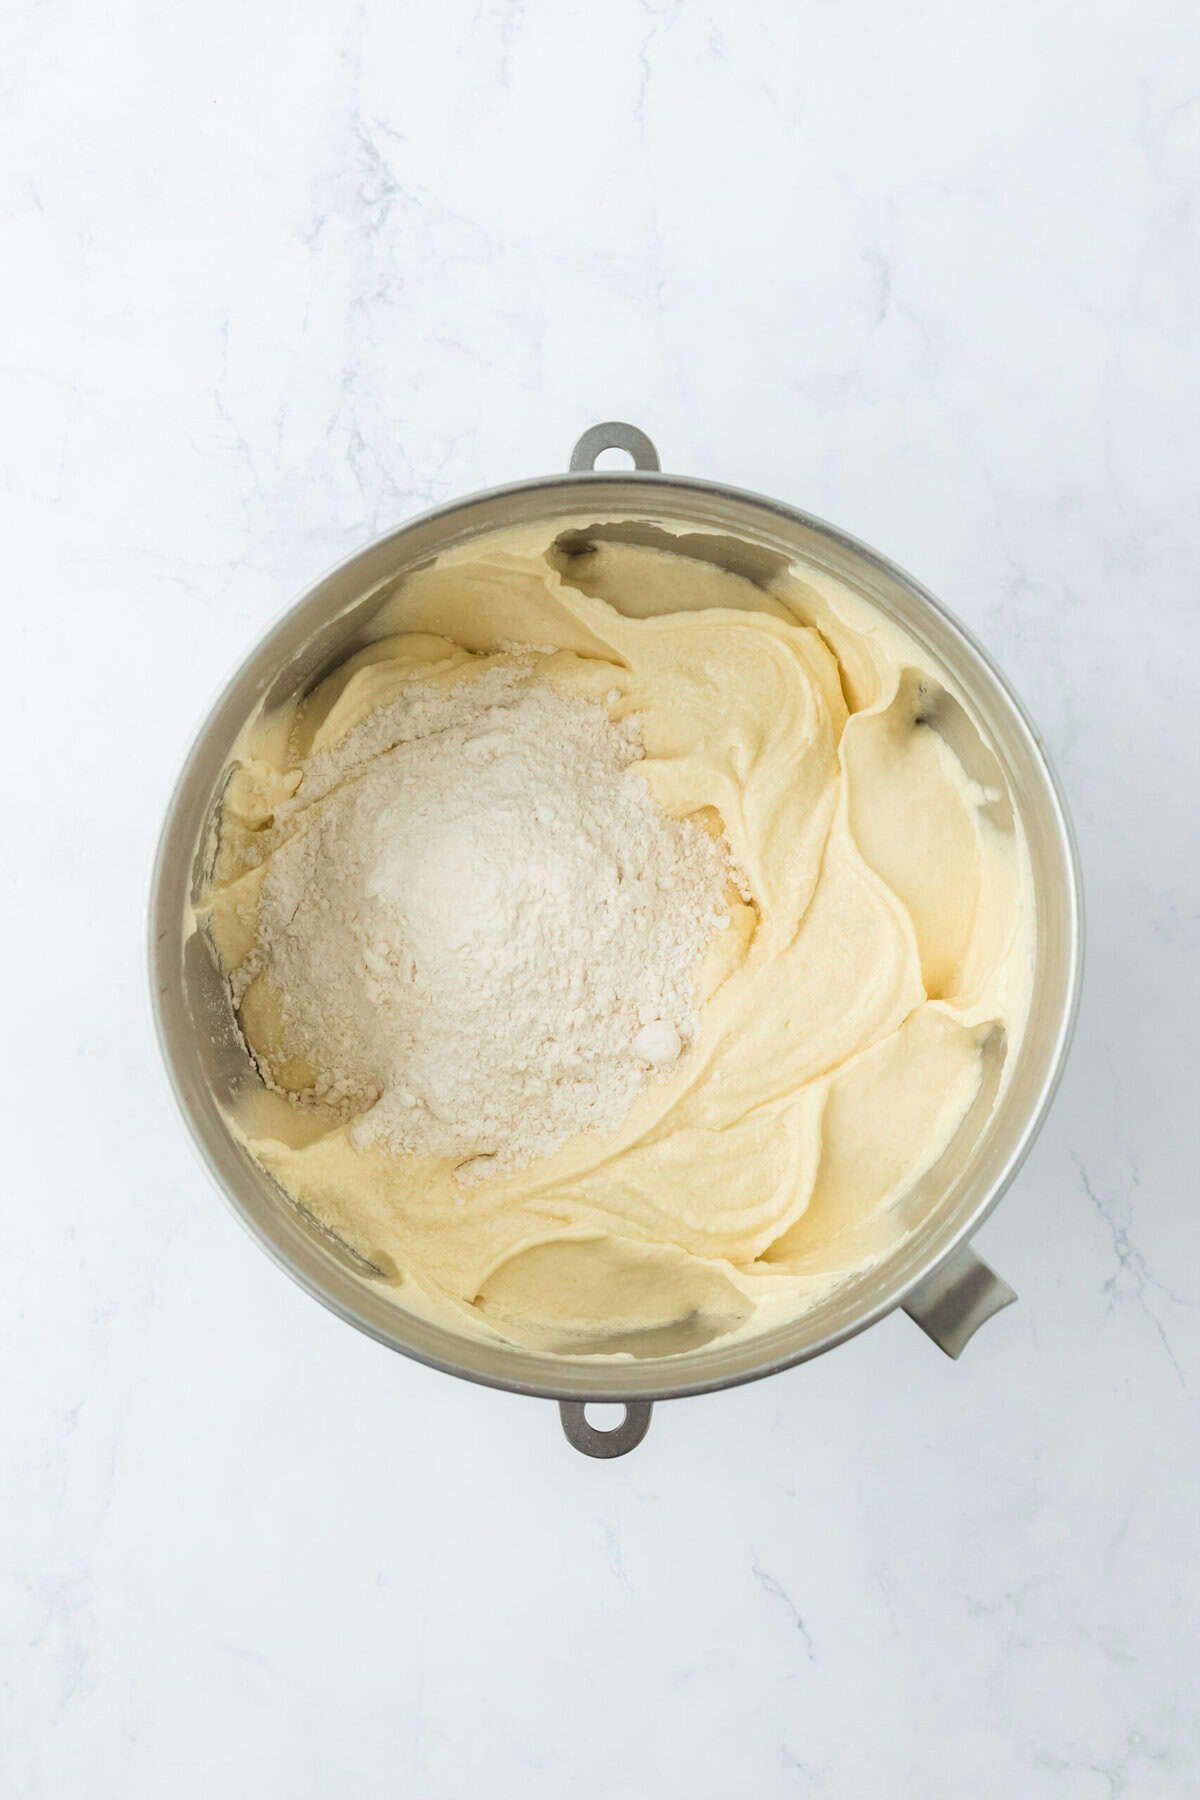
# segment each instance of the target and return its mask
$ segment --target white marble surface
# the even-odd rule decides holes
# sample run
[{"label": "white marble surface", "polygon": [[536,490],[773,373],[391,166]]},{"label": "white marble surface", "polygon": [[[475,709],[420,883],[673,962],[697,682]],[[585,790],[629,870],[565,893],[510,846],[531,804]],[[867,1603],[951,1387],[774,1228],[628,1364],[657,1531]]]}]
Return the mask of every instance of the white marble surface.
[{"label": "white marble surface", "polygon": [[[1197,1673],[1200,1282],[1197,1271],[1198,754],[1200,42],[1192,8],[1167,1],[898,7],[883,0],[625,0],[168,6],[162,0],[14,0],[3,17],[4,761],[5,1218],[1,1256],[0,1791],[15,1797],[387,1796],[605,1800],[718,1794],[995,1800],[1149,1800],[1200,1793]],[[606,1467],[571,1453],[548,1406],[458,1385],[384,1352],[311,1303],[238,1231],[195,1164],[161,1078],[144,996],[142,914],[152,843],[174,771],[216,686],[279,609],[329,563],[431,501],[560,465],[583,424],[619,415],[651,430],[669,466],[784,495],[887,550],[956,608],[1001,658],[1043,726],[1074,803],[1090,894],[1090,966],[1078,1044],[1057,1108],[1024,1175],[979,1241],[1022,1296],[951,1365],[900,1315],[816,1364],[744,1390],[662,1408],[642,1449]]]}]

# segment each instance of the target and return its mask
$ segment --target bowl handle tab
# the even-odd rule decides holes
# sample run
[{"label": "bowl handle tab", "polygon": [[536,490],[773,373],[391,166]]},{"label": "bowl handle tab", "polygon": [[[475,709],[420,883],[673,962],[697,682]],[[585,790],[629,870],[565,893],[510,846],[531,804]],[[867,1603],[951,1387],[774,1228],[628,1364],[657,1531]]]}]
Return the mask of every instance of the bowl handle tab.
[{"label": "bowl handle tab", "polygon": [[1016,1292],[990,1269],[969,1244],[961,1246],[910,1293],[903,1303],[904,1310],[949,1357],[957,1358],[976,1330],[990,1317],[1017,1298]]},{"label": "bowl handle tab", "polygon": [[623,1420],[610,1430],[600,1430],[587,1420],[585,1403],[578,1401],[559,1401],[559,1407],[562,1426],[568,1442],[577,1450],[592,1457],[607,1459],[622,1456],[637,1447],[645,1437],[650,1424],[652,1405],[650,1401],[634,1400],[623,1403],[626,1412]]},{"label": "bowl handle tab", "polygon": [[585,431],[574,446],[569,463],[569,472],[589,472],[594,470],[597,457],[608,449],[618,449],[626,452],[633,460],[635,470],[659,472],[661,468],[658,452],[649,437],[636,426],[622,421],[608,421],[594,425]]}]

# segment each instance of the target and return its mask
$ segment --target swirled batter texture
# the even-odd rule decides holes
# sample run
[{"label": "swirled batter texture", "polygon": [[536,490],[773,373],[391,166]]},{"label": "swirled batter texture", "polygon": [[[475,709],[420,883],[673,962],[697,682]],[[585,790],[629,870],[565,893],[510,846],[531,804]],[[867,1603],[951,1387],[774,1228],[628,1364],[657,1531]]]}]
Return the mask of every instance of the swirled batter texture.
[{"label": "swirled batter texture", "polygon": [[[697,968],[696,1037],[665,1077],[648,1082],[617,1129],[577,1136],[532,1165],[464,1185],[451,1158],[372,1148],[336,1108],[262,1091],[245,1103],[237,1122],[254,1154],[297,1201],[401,1288],[400,1299],[458,1329],[571,1356],[672,1354],[778,1322],[889,1254],[913,1227],[946,1146],[984,1123],[1023,1025],[1032,959],[1032,908],[1024,843],[1004,788],[963,764],[993,766],[966,712],[911,640],[867,601],[816,570],[792,568],[755,582],[673,550],[666,528],[623,543],[619,529],[557,523],[477,540],[402,581],[375,621],[378,638],[302,700],[248,726],[224,800],[220,852],[203,917],[224,967],[234,978],[255,949],[257,897],[280,810],[303,797],[307,758],[340,741],[394,696],[417,662],[445,681],[521,646],[537,649],[531,679],[603,704],[615,720],[636,714],[646,755],[638,766],[652,796],[669,814],[718,820],[746,887]],[[264,1067],[279,1064],[279,1015],[242,1002],[240,1027]]]}]

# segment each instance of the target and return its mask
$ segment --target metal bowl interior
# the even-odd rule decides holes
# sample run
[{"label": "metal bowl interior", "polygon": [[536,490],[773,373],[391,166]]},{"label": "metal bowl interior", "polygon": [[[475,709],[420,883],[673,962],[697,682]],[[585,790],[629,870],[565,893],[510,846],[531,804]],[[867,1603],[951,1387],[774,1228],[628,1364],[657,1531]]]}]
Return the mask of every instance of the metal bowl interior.
[{"label": "metal bowl interior", "polygon": [[[150,911],[152,993],[163,1053],[181,1109],[211,1174],[253,1237],[310,1293],[352,1324],[394,1348],[449,1373],[514,1391],[578,1400],[664,1398],[712,1390],[768,1374],[824,1351],[885,1315],[968,1237],[999,1199],[1022,1163],[1050,1103],[1068,1049],[1081,975],[1081,907],[1076,856],[1062,798],[1034,729],[997,670],[961,626],[910,578],[871,550],[816,519],[753,494],[675,476],[588,473],[528,482],[479,494],[424,515],[366,549],[326,577],[275,625],[229,682],[194,743],[169,808],[156,863]],[[785,563],[808,564],[832,574],[891,616],[912,634],[961,700],[986,757],[995,757],[1027,838],[1036,898],[1035,970],[1030,1015],[1000,1102],[980,1130],[964,1131],[918,1189],[912,1209],[920,1221],[893,1256],[837,1288],[823,1301],[770,1333],[673,1355],[618,1362],[546,1355],[455,1334],[407,1310],[402,1289],[389,1285],[296,1206],[246,1151],[227,1123],[226,1102],[250,1066],[207,947],[184,923],[203,876],[205,848],[236,738],[255,710],[306,690],[372,637],[371,622],[404,573],[476,535],[515,523],[582,517],[605,521],[664,521],[688,531],[682,550],[760,580]]]}]

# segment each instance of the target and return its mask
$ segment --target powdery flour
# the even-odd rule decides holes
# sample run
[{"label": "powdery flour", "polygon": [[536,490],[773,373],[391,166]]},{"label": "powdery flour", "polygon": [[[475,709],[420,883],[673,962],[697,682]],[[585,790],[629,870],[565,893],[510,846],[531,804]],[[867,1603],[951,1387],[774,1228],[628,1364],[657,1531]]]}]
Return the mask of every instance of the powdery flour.
[{"label": "powdery flour", "polygon": [[726,851],[698,822],[673,820],[654,803],[636,766],[642,750],[633,723],[613,724],[602,705],[530,679],[531,662],[517,657],[450,686],[415,678],[396,700],[309,763],[281,822],[293,831],[267,862],[259,909],[259,944],[246,974],[265,973],[281,1000],[284,1052],[302,1053],[320,1074],[309,1097],[354,1113],[357,1144],[461,1158],[466,1179],[523,1165],[580,1132],[618,1126],[653,1069],[673,1064],[695,1034],[694,970],[713,932],[726,923]]}]

